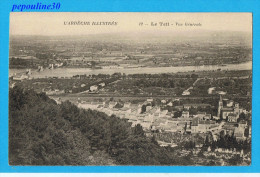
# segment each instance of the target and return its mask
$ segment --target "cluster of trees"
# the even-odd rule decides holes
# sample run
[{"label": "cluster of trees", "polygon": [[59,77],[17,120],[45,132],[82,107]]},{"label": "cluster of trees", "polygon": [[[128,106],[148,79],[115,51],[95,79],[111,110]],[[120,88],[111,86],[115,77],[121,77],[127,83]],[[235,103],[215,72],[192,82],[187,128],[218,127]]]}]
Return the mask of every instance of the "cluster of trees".
[{"label": "cluster of trees", "polygon": [[252,109],[252,97],[243,98],[239,97],[235,97],[234,100],[234,101],[239,103],[239,107],[242,108],[246,109],[247,111],[251,111]]},{"label": "cluster of trees", "polygon": [[212,135],[207,136],[205,140],[204,145],[203,147],[207,148],[210,147],[213,151],[217,148],[231,149],[235,149],[239,151],[243,150],[245,152],[250,152],[251,150],[251,141],[246,140],[242,141],[238,141],[234,135],[234,134],[231,135],[227,133],[226,135],[223,130],[222,132],[221,130],[219,138],[218,137],[217,141],[214,141]]},{"label": "cluster of trees", "polygon": [[196,143],[193,141],[188,141],[184,143],[184,148],[188,149],[192,149],[196,148]]},{"label": "cluster of trees", "polygon": [[[208,90],[210,87],[214,87],[217,89],[214,91],[222,91],[226,92],[230,95],[234,95],[249,96],[252,89],[252,78],[250,78],[250,76],[247,78],[231,78],[226,76],[222,76],[223,77],[227,77],[225,78],[219,78],[217,77],[222,77],[220,76],[216,77],[218,78],[211,79],[205,78],[198,81],[192,90],[190,90],[193,96],[194,95],[199,96],[203,96],[208,95]],[[213,92],[213,94],[216,94],[216,92]]]},{"label": "cluster of trees", "polygon": [[34,63],[34,59],[25,59],[12,57],[11,59],[10,57],[9,66],[11,68],[24,68],[35,67]]},{"label": "cluster of trees", "polygon": [[97,84],[104,83],[106,84],[104,85],[106,85],[117,80],[118,79],[114,77],[112,78],[101,80],[99,80],[91,79],[92,82],[87,82],[88,80],[88,78],[86,82],[85,80],[85,84],[87,84],[83,87],[77,86],[79,87],[73,88],[72,89],[72,93],[77,93],[85,91],[90,89],[91,86],[96,85],[100,88],[102,87]]},{"label": "cluster of trees", "polygon": [[165,79],[176,78],[190,78],[197,79],[198,77],[198,75],[193,73],[191,74],[179,74],[169,73],[171,74],[166,73],[162,73],[160,74],[129,74],[128,77],[129,78],[135,79],[140,78],[144,78],[148,79],[155,78]]},{"label": "cluster of trees", "polygon": [[247,92],[251,90],[252,90],[252,78],[248,77],[250,78],[229,79],[231,78],[221,79],[217,79],[215,83],[212,83],[220,88],[221,88],[225,91],[226,91],[230,94],[234,94],[247,95]]},{"label": "cluster of trees", "polygon": [[[89,90],[92,85],[96,85],[100,88],[103,88],[98,84],[102,83],[106,83],[104,84],[106,85],[117,80],[118,79],[117,77],[113,77],[105,79],[94,78],[88,77],[83,77],[83,78],[75,80],[76,79],[60,78],[47,78],[49,79],[44,78],[40,78],[32,80],[27,80],[17,84],[20,85],[26,88],[34,88],[32,89],[41,91],[42,89],[47,87],[52,90],[56,89],[63,90],[64,88],[65,93],[69,93],[70,89],[72,92],[73,93],[77,93]],[[77,78],[76,76],[72,78]],[[82,86],[80,85],[84,84],[84,86]]]},{"label": "cluster of trees", "polygon": [[85,75],[74,75],[73,78],[82,79],[92,78],[101,79],[106,79],[111,78],[111,75],[107,74],[101,74],[93,75],[95,74],[91,75],[83,74]]},{"label": "cluster of trees", "polygon": [[120,119],[113,115],[109,116],[103,113],[97,111],[80,109],[68,101],[64,102],[59,106],[54,100],[50,99],[43,93],[37,93],[31,90],[25,90],[19,87],[10,88],[9,103],[9,163],[12,165],[115,165],[178,165],[190,163],[184,159],[177,158],[172,154],[172,149],[160,147],[153,138],[148,138],[140,125],[132,127],[130,123],[125,120]]},{"label": "cluster of trees", "polygon": [[[36,58],[44,60],[46,60],[46,58],[54,58],[55,57],[51,52],[47,52],[45,53],[36,53]],[[57,57],[56,56],[56,58],[57,58]]]},{"label": "cluster of trees", "polygon": [[[70,122],[63,117],[64,111],[56,102],[50,99],[44,93],[38,94],[30,90],[24,90],[17,87],[13,89],[10,89],[9,104],[9,164],[14,165],[91,165],[112,165],[115,163],[106,152],[100,150],[98,151],[92,152],[90,144],[91,143],[78,128],[72,126]],[[71,115],[75,114],[78,111],[71,109]]]},{"label": "cluster of trees", "polygon": [[160,79],[139,79],[135,80],[133,84],[134,86],[143,87],[158,87],[169,88],[173,88],[177,87],[184,88],[188,87],[196,80],[192,78],[179,79],[171,78],[162,78]]}]

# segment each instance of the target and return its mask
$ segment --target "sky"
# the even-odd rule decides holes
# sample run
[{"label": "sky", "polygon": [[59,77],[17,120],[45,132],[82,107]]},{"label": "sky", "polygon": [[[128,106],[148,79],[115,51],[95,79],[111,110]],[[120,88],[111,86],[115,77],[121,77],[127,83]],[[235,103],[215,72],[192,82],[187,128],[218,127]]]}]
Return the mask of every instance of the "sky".
[{"label": "sky", "polygon": [[[10,12],[10,35],[45,35],[49,36],[56,35],[86,35],[91,34],[114,33],[120,33],[143,32],[156,33],[160,32],[164,33],[177,32],[191,33],[196,31],[231,31],[252,32],[252,13],[124,13],[99,13],[77,12]],[[93,22],[117,22],[117,26],[112,26],[80,25],[66,25],[71,21],[76,21]],[[199,26],[185,26],[185,23],[189,23],[202,24]],[[166,23],[169,22],[170,26],[160,26],[158,22],[162,22]],[[151,26],[151,23],[157,23],[157,26]],[[147,24],[140,26],[140,23]],[[175,25],[182,23],[182,26]]]}]

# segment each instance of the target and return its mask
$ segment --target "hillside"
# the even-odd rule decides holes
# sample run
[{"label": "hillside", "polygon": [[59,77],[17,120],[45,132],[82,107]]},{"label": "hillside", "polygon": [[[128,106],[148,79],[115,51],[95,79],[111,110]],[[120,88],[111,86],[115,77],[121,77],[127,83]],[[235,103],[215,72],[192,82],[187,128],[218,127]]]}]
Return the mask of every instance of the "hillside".
[{"label": "hillside", "polygon": [[174,158],[169,148],[161,148],[153,138],[149,138],[145,136],[142,127],[138,125],[132,128],[130,123],[125,120],[122,120],[113,115],[109,116],[100,112],[80,109],[71,103],[67,101],[58,106],[55,101],[50,99],[43,93],[38,94],[31,90],[25,90],[18,87],[10,89],[9,98],[9,164],[12,165],[170,165],[187,164],[191,163],[189,159],[180,159]]}]

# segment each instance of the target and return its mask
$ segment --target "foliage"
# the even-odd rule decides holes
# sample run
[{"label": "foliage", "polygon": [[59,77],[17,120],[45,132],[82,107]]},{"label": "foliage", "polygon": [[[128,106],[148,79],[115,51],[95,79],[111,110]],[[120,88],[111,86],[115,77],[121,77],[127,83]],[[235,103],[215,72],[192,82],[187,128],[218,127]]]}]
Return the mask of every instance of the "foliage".
[{"label": "foliage", "polygon": [[124,165],[165,165],[182,164],[181,160],[176,161],[170,149],[160,147],[154,139],[146,137],[142,127],[138,125],[132,128],[130,123],[126,120],[119,119],[115,115],[109,116],[103,113],[97,111],[80,109],[68,101],[64,101],[60,106],[55,101],[50,99],[43,93],[38,94],[31,90],[25,90],[19,87],[10,88],[9,103],[9,121],[10,125],[9,134],[10,139],[9,144],[9,163],[12,165],[111,165],[115,164]]},{"label": "foliage", "polygon": [[72,118],[75,116],[82,116],[81,111],[71,105],[70,108],[66,109],[67,102],[62,106],[57,105],[55,101],[50,99],[44,94],[38,94],[30,90],[26,90],[16,87],[14,89],[10,89],[9,102],[9,164],[12,165],[112,165],[115,163],[105,151],[96,151],[94,154],[91,149],[90,142],[86,136],[76,127],[71,124]]}]

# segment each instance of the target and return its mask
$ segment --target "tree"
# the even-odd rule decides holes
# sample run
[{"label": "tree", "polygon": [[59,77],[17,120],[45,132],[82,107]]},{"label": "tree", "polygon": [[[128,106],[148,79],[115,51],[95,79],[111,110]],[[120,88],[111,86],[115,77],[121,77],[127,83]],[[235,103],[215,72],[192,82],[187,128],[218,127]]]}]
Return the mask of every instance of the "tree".
[{"label": "tree", "polygon": [[181,111],[176,111],[175,113],[174,111],[174,116],[172,117],[176,118],[181,117],[182,113]]},{"label": "tree", "polygon": [[245,120],[246,120],[246,116],[244,112],[242,112],[239,116],[239,117],[237,121],[238,122]]},{"label": "tree", "polygon": [[134,133],[134,135],[144,136],[144,132],[142,126],[139,124],[138,124],[134,127],[134,131],[133,129]]},{"label": "tree", "polygon": [[142,113],[146,112],[146,105],[142,105],[141,109],[141,113]]},{"label": "tree", "polygon": [[192,115],[196,115],[197,113],[197,109],[193,107],[192,106],[189,110],[189,114]]}]

